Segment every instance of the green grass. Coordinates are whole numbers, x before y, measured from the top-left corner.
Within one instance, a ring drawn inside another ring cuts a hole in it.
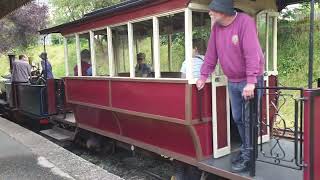
[[[65,76],[64,52],[64,47],[61,45],[56,45],[54,46],[47,46],[48,59],[52,65],[53,69],[54,76],[57,78]],[[27,49],[24,51],[16,53],[16,57],[17,59],[19,54],[25,54],[32,60],[33,64],[35,64],[40,63],[40,59],[38,55],[43,51],[43,47],[41,46],[37,46],[35,47],[31,47]],[[7,75],[9,72],[9,63],[8,56],[4,55],[0,55],[0,75]]]

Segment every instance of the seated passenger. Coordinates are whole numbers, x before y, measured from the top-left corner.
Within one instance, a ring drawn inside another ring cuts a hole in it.
[[[19,55],[19,60],[17,60],[13,61],[12,66],[12,76],[11,81],[14,83],[25,83],[29,82],[29,80],[31,73],[31,66],[28,61],[28,57],[25,55]]]
[[[193,55],[192,64],[192,68],[193,78],[197,78],[196,79],[200,78],[200,71],[201,67],[204,62],[204,55],[203,55],[206,49],[205,46],[205,41],[202,39],[194,39],[193,42],[193,52],[192,57]],[[183,74],[181,74],[181,78],[186,78],[186,74],[187,64],[185,60],[182,64],[181,70],[179,71]]]
[[[151,71],[152,71],[150,66],[149,65],[144,63],[146,55],[144,53],[140,53],[138,54],[137,55],[137,64],[135,68],[135,76],[138,77],[147,77],[151,75]]]
[[[91,63],[91,55],[89,50],[85,49],[81,51],[81,68],[82,76],[90,76],[92,75],[92,71],[90,70],[91,66],[90,61]],[[78,68],[77,64],[74,68],[74,75],[77,76],[78,76]]]

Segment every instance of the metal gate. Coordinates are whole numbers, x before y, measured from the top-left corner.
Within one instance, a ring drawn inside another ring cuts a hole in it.
[[[269,102],[270,106],[263,108],[262,103],[262,99],[256,97],[245,104],[245,108],[249,110],[250,129],[249,131],[251,139],[251,163],[252,167],[250,171],[250,176],[255,176],[255,165],[257,161],[261,162],[298,170],[302,170],[304,166],[303,155],[303,107],[304,103],[303,94],[303,89],[299,88],[285,87],[268,87],[264,88],[257,88],[256,91],[263,91],[263,97],[269,96]],[[267,133],[268,130],[270,134],[270,141],[262,143],[262,136]],[[267,116],[265,112],[271,113]],[[269,108],[269,112],[264,109]]]

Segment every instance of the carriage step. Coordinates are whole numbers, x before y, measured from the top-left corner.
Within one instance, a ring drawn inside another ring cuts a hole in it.
[[[51,129],[40,131],[40,133],[44,135],[54,139],[61,142],[68,141],[72,141],[74,139],[75,133],[76,132],[72,132],[55,126]]]

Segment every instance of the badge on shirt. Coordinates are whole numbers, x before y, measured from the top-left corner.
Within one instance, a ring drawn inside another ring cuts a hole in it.
[[[239,39],[238,35],[233,35],[232,37],[232,41],[234,45],[238,45],[239,41]]]

